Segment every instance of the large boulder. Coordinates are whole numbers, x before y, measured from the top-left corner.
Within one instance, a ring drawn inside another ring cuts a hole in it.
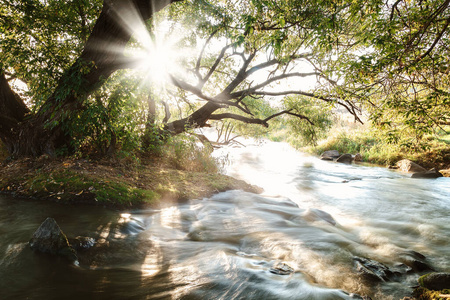
[[[66,236],[62,231],[56,222],[53,218],[47,218],[40,226],[35,232],[29,242],[29,244],[32,250],[39,252],[62,256],[72,261],[77,261],[76,251],[70,246]]]
[[[348,154],[344,154],[340,156],[336,159],[336,162],[342,163],[346,163],[348,164],[352,163],[353,159],[353,156],[352,155],[347,153]]]
[[[437,291],[445,289],[450,289],[450,273],[433,272],[435,273],[431,273],[421,276],[418,280],[420,286],[426,288],[430,290],[435,290]]]
[[[335,150],[328,150],[324,152],[323,152],[320,157],[321,160],[327,160],[332,161],[338,158],[339,158],[340,154],[339,151]]]
[[[421,172],[417,172],[413,174],[412,174],[411,178],[436,178],[443,177],[443,174],[442,174],[433,168],[434,169],[428,170],[430,171]]]
[[[419,165],[407,159],[402,159],[404,160],[401,160],[396,163],[396,167],[401,171],[406,172],[414,172],[412,173],[421,172],[426,172],[427,170]]]

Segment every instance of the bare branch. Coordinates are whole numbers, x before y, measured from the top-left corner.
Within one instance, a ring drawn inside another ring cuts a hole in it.
[[[201,76],[199,72],[199,70],[202,58],[203,58],[204,50],[205,52],[206,47],[212,39],[214,36],[218,31],[218,29],[215,29],[210,35],[203,46],[198,58],[196,64],[195,70],[198,75],[199,78],[201,78]]]
[[[393,5],[391,9],[390,20],[391,21],[392,21],[394,13],[394,9],[395,10],[397,9],[397,5],[403,0],[397,0]]]
[[[248,57],[249,58],[242,57],[244,58],[244,62],[241,68],[235,78],[222,92],[221,95],[228,95],[240,84],[248,77],[248,75],[246,71],[248,67],[256,55],[256,52],[252,52]]]

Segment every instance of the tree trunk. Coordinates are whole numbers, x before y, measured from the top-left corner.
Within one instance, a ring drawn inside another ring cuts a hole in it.
[[[71,114],[81,109],[87,96],[97,89],[117,69],[128,67],[130,62],[123,54],[123,50],[130,39],[133,33],[124,21],[133,22],[146,21],[156,12],[173,2],[178,2],[183,0],[104,0],[102,10],[80,56],[61,78],[54,92],[35,114],[31,114],[23,102],[11,89],[5,77],[4,72],[0,68],[0,137],[9,152],[13,157],[24,156],[38,156],[44,154],[55,155],[56,150],[65,147],[70,148],[71,136],[65,129]]]

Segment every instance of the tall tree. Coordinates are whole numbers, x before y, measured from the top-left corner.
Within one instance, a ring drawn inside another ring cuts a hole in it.
[[[189,128],[207,126],[209,121],[228,119],[267,126],[269,121],[281,115],[290,115],[310,124],[314,122],[304,109],[305,97],[333,106],[342,106],[358,120],[358,110],[367,109],[376,123],[387,126],[408,126],[423,132],[449,122],[448,61],[450,15],[449,0],[371,1],[288,0],[284,1],[162,0],[133,0],[75,1],[5,0],[5,5],[0,8],[1,47],[0,58],[0,138],[13,156],[51,154],[62,148],[70,148],[75,137],[69,128],[93,102],[103,107],[102,100],[86,102],[87,98],[101,87],[115,71],[136,66],[137,58],[124,52],[139,41],[139,32],[156,13],[173,2],[183,2],[167,14],[180,24],[187,19],[194,25],[184,39],[191,45],[203,43],[195,56],[182,59],[185,72],[174,72],[169,75],[170,83],[181,91],[190,108],[188,115],[168,114],[168,101],[164,102],[165,113],[164,128],[175,135]],[[30,86],[30,97],[19,96],[9,85],[16,77]],[[314,77],[318,83],[311,90],[299,86],[303,77]],[[301,95],[282,102],[267,103],[271,97]],[[299,84],[273,89],[276,83],[298,79]],[[121,94],[108,91],[104,95],[116,94]],[[155,121],[152,115],[147,120]]]
[[[124,24],[124,19],[130,19],[140,22],[145,22],[157,12],[172,2],[176,2],[179,0],[105,0],[100,13],[79,57],[63,73],[52,92],[35,111],[31,111],[24,105],[24,101],[9,87],[7,76],[8,68],[15,67],[2,64],[0,71],[0,137],[10,153],[14,156],[28,155],[37,156],[45,153],[55,155],[55,150],[61,147],[70,147],[70,136],[65,130],[64,126],[73,112],[81,109],[85,98],[102,84],[114,71],[126,67],[130,64],[129,58],[124,55],[124,49],[134,32]],[[46,4],[39,1],[10,1],[8,6],[2,9],[2,13],[11,19],[17,15],[26,14],[31,18],[35,8]],[[6,30],[2,35],[7,36],[6,28],[9,24],[3,23],[1,28]],[[8,50],[2,48],[2,53]]]
[[[303,79],[308,77],[317,78],[328,78],[327,72],[316,67],[320,61],[326,59],[330,51],[329,47],[325,47],[329,34],[346,35],[346,28],[341,28],[338,33],[330,24],[334,13],[336,22],[355,13],[356,9],[350,13],[337,13],[333,3],[328,2],[288,1],[282,4],[268,1],[258,1],[218,2],[214,7],[211,0],[209,7],[190,7],[189,15],[205,14],[209,16],[206,20],[200,15],[196,15],[197,26],[195,41],[201,40],[205,43],[196,50],[197,55],[185,60],[182,65],[184,72],[169,74],[170,82],[180,90],[185,99],[194,99],[203,106],[190,105],[190,114],[179,119],[164,124],[164,128],[175,135],[187,129],[208,126],[212,121],[230,119],[250,124],[256,124],[268,127],[271,119],[282,115],[286,115],[301,119],[307,127],[315,123],[300,105],[296,105],[289,100],[280,105],[279,98],[289,95],[299,95],[321,101],[326,105],[343,107],[358,120],[358,108],[354,102],[334,91],[311,90],[302,86]],[[341,11],[349,7],[345,4],[341,4]],[[272,108],[269,99],[273,98]],[[205,13],[202,9],[210,11]]]

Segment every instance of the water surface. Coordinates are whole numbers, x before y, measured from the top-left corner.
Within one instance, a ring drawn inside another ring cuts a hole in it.
[[[412,179],[407,175],[381,168],[359,165],[346,165],[322,161],[299,153],[282,144],[267,143],[262,147],[251,146],[233,149],[229,156],[228,174],[265,188],[264,194],[259,195],[238,191],[229,191],[204,199],[193,199],[183,204],[158,210],[114,211],[96,207],[68,206],[0,197],[0,299],[156,299],[351,299],[351,293],[370,296],[374,299],[399,299],[409,294],[419,275],[425,272],[411,270],[405,265],[420,254],[427,257],[418,259],[439,271],[450,272],[449,246],[450,218],[448,208],[450,204],[450,178],[428,179]],[[96,247],[79,254],[79,265],[71,264],[61,259],[33,253],[27,243],[34,231],[46,217],[53,217],[68,236],[88,236],[97,239]],[[398,272],[398,276],[376,283],[366,280],[356,270],[355,258],[370,259]],[[274,267],[282,262],[294,270],[286,275],[275,274]]]

